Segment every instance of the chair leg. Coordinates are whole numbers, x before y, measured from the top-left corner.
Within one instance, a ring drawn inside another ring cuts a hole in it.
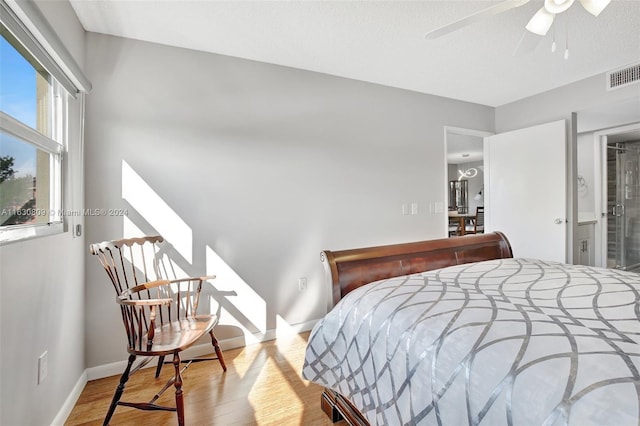
[[[130,372],[132,365],[136,358],[136,355],[131,354],[129,357],[127,366],[121,377],[119,384],[116,389],[111,404],[109,408],[106,416],[103,423],[104,426],[108,425],[110,420],[121,397],[125,387],[126,382],[128,381]]]
[[[173,362],[175,370],[175,378],[174,385],[176,389],[175,397],[176,405],[176,410],[178,418],[178,422],[179,426],[184,426],[184,407],[182,385],[182,380],[180,372],[180,365],[181,363],[179,353],[175,351],[173,359]]]
[[[158,359],[158,363],[156,369],[155,378],[158,378],[161,372],[161,371],[164,361],[165,356],[164,355],[160,355]]]
[[[214,334],[212,329],[209,333],[211,337],[212,343],[219,361],[222,367],[223,371],[227,372],[227,369],[222,352],[220,348],[217,340]]]

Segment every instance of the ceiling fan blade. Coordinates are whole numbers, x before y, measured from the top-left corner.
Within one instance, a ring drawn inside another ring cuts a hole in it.
[[[544,36],[548,31],[551,27],[554,21],[555,14],[550,12],[543,6],[531,19],[528,23],[525,28],[532,33]]]
[[[588,12],[597,17],[607,6],[611,0],[580,0],[582,5]]]
[[[487,18],[507,11],[514,8],[519,7],[529,2],[531,0],[507,0],[502,2],[459,20],[452,23],[436,29],[426,34],[425,39],[434,39],[450,33],[467,26],[483,20]]]

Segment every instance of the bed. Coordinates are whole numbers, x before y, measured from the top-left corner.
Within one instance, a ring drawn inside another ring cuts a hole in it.
[[[329,313],[315,325],[309,337],[302,374],[307,379],[325,387],[320,406],[334,422],[344,419],[351,425],[565,425],[640,425],[640,275],[629,272],[528,259],[513,258],[508,239],[500,232],[445,239],[339,251],[325,251],[321,254],[332,293]]]

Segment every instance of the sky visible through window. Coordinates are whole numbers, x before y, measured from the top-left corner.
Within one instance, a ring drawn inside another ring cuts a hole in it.
[[[35,129],[36,123],[36,72],[34,68],[4,37],[0,37],[0,110],[27,125]],[[29,175],[35,175],[36,157],[36,148],[26,143],[21,142],[0,131],[0,157],[9,156],[14,158],[14,168],[17,177]]]

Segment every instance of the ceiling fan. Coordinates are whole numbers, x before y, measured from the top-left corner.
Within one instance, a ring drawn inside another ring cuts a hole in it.
[[[467,17],[433,30],[426,35],[426,39],[434,39],[490,17],[521,6],[529,2],[531,0],[506,0]],[[528,32],[543,36],[549,31],[554,21],[555,16],[565,11],[572,6],[575,0],[544,0],[544,6],[536,12],[525,27]],[[594,16],[598,16],[610,2],[612,0],[579,0],[583,7]]]

